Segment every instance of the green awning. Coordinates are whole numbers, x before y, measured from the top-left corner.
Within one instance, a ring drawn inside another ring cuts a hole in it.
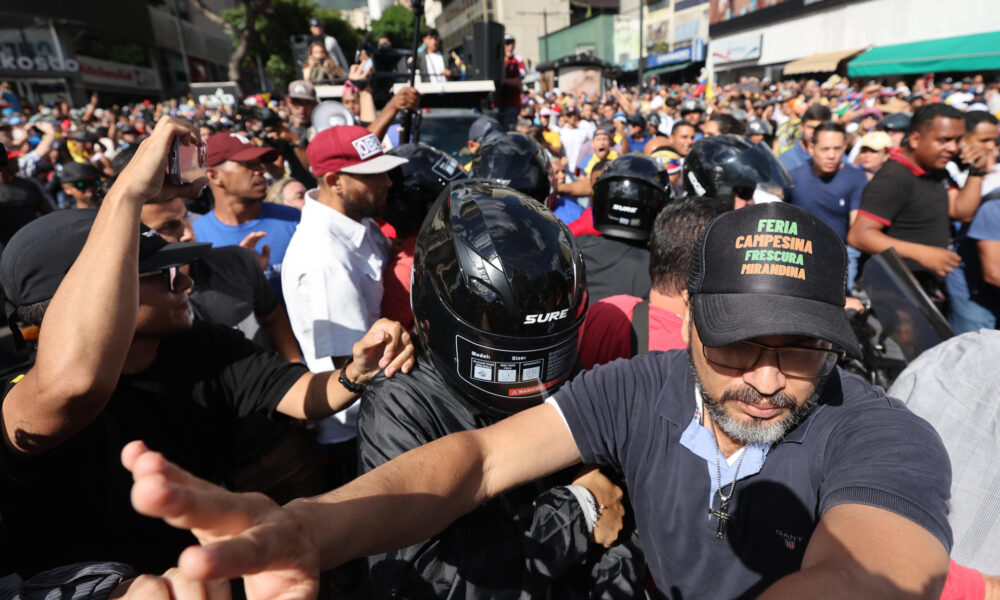
[[[848,76],[853,77],[969,71],[983,71],[1000,70],[1000,31],[980,34],[877,47],[867,51],[848,63]]]
[[[679,71],[684,69],[693,64],[692,61],[683,62],[654,68],[644,71],[644,76]]]

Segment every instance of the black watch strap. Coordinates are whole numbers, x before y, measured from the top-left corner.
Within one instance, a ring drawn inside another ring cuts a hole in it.
[[[346,376],[346,368],[353,361],[353,357],[351,355],[341,368],[338,381],[344,388],[355,394],[361,394],[364,390],[366,386],[352,381]]]

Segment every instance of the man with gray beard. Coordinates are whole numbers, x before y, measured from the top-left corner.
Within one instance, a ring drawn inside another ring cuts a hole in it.
[[[238,496],[206,484],[170,466],[138,442],[124,449],[123,462],[134,474],[133,504],[140,513],[194,528],[207,546],[187,549],[179,564],[183,572],[204,580],[247,573],[255,590],[314,590],[318,569],[429,537],[491,497],[581,462],[605,465],[624,475],[658,598],[939,598],[947,576],[952,538],[947,518],[951,466],[941,441],[930,425],[865,381],[835,367],[840,354],[861,351],[843,310],[847,257],[840,236],[810,213],[785,203],[767,203],[725,213],[709,223],[693,247],[688,287],[689,349],[650,353],[602,365],[573,378],[543,403],[490,426],[443,437],[404,454],[331,493],[279,507],[253,496]],[[590,522],[599,529],[607,520],[606,508],[591,500]]]

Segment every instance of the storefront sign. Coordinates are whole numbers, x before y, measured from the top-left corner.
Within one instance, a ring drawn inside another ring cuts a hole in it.
[[[78,59],[82,80],[86,84],[111,86],[156,91],[161,89],[159,77],[155,69],[93,58],[79,55]]]
[[[211,82],[209,83],[191,83],[191,90],[196,99],[197,103],[211,109],[218,108],[224,106],[232,108],[236,108],[239,100],[239,88],[235,82]]]
[[[720,64],[759,59],[761,54],[761,34],[755,34],[728,39],[712,40],[709,48],[715,64]]]
[[[0,29],[0,73],[8,74],[12,76],[37,77],[56,77],[75,76],[79,70],[79,63],[73,59],[59,59],[58,40],[55,40],[48,29],[27,28],[23,29]]]
[[[691,46],[673,51],[652,56],[646,58],[646,68],[655,68],[661,66],[686,62],[699,62],[704,60],[704,43],[700,40],[695,40],[695,43]]]

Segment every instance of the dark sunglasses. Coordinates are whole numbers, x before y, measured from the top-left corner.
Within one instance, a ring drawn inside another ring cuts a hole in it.
[[[831,373],[843,353],[837,350],[796,346],[775,347],[748,341],[743,341],[716,348],[703,345],[704,356],[711,363],[717,366],[733,370],[746,371],[753,369],[758,363],[765,350],[775,351],[778,368],[785,376],[800,379],[813,379],[823,377]]]
[[[174,292],[175,290],[175,283],[178,270],[177,266],[139,274],[139,279],[154,277],[166,277],[169,291]]]
[[[85,190],[89,188],[95,188],[105,181],[105,177],[100,177],[79,181],[73,182],[72,185],[80,190]]]

